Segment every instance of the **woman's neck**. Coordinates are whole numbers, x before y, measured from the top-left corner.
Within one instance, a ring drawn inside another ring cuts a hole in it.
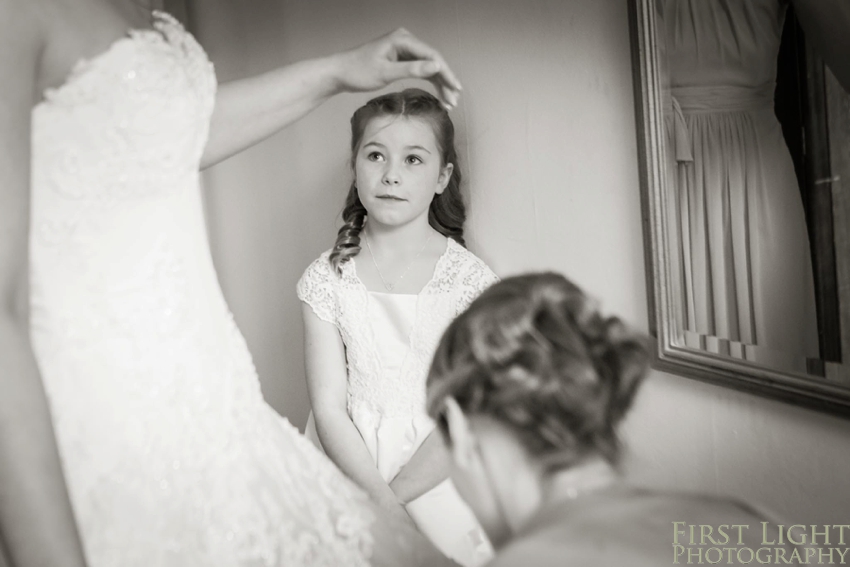
[[[553,473],[545,480],[543,488],[544,500],[550,502],[566,500],[573,500],[609,487],[617,481],[618,476],[613,466],[601,457],[596,457],[582,462],[567,469]]]
[[[518,482],[513,487],[513,493],[516,499],[510,508],[512,513],[508,521],[514,534],[523,530],[542,509],[551,505],[577,499],[613,485],[617,480],[616,470],[602,458],[595,458],[554,473],[547,473],[536,460],[528,460],[524,468],[520,467],[515,470],[517,478],[524,477],[530,480],[526,483]],[[528,490],[520,490],[519,486],[526,486]]]

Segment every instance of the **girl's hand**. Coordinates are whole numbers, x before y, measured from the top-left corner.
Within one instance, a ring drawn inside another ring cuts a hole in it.
[[[344,91],[368,91],[380,89],[397,80],[409,78],[418,78],[428,80],[436,87],[437,95],[449,110],[458,104],[461,85],[445,61],[439,53],[402,27],[394,32],[354,49],[333,56],[338,67],[337,75],[339,90]]]

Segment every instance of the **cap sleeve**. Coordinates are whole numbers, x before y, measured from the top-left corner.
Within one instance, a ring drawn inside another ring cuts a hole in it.
[[[468,268],[460,279],[458,299],[456,306],[456,314],[462,313],[481,293],[499,280],[495,273],[480,259],[473,256]]]
[[[324,253],[307,268],[298,282],[296,289],[298,298],[311,307],[312,311],[322,320],[337,325],[338,304],[337,283],[338,277],[334,272],[329,260],[329,253]]]

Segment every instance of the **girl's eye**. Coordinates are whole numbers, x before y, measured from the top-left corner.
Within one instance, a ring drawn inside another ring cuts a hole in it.
[[[413,155],[407,157],[407,163],[412,165],[421,164],[422,160],[417,156]]]
[[[371,152],[367,154],[367,158],[371,161],[379,161],[383,159],[383,155],[381,153],[374,151],[376,152]]]

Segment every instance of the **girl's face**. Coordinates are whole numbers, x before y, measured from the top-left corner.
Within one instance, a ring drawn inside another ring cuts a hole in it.
[[[396,116],[379,116],[371,120],[366,126],[360,146],[355,159],[355,182],[360,200],[366,209],[370,221],[389,226],[399,226],[427,216],[430,204],[434,197],[444,191],[450,179],[453,169],[453,164],[442,165],[441,154],[431,125],[424,119]]]

